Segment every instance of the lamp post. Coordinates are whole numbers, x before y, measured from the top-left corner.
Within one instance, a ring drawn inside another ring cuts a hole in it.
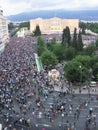
[[[90,98],[90,85],[92,74],[92,68],[90,68],[89,71],[89,76],[88,80],[89,78],[88,87],[88,92]]]
[[[62,130],[63,130],[63,122],[64,114],[63,112],[61,116],[62,118]]]
[[[80,82],[79,93],[81,93],[81,89],[82,81],[82,66],[81,65],[79,66],[80,70]]]

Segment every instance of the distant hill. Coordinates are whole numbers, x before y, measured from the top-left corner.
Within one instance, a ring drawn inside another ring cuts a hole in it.
[[[39,18],[39,17],[44,19],[47,18],[57,17],[62,18],[69,18],[82,20],[91,21],[98,21],[98,10],[85,10],[73,11],[59,10],[50,10],[52,11],[46,10],[48,11],[38,11],[26,12],[15,15],[7,16],[6,18],[12,21],[29,21],[31,19]]]

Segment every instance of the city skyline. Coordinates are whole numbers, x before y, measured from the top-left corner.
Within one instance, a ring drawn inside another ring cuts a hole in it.
[[[97,10],[98,6],[98,1],[96,0],[85,0],[87,1],[83,0],[82,1],[80,0],[70,0],[72,1],[64,0],[60,0],[56,1],[58,0],[51,1],[41,0],[37,0],[37,2],[34,0],[22,0],[20,1],[16,0],[10,1],[12,0],[0,0],[0,7],[3,11],[4,16],[7,16],[17,14],[24,12],[32,11],[43,10],[63,9],[68,10]]]

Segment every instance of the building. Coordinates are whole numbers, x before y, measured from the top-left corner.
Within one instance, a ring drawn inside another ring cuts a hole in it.
[[[95,45],[96,40],[98,39],[98,35],[82,35],[83,45],[84,43],[84,48],[90,45]]]
[[[30,32],[27,27],[24,27],[20,29],[17,33],[17,37],[24,37],[30,35]]]
[[[35,30],[37,25],[39,25],[40,29],[42,34],[58,34],[62,33],[63,29],[66,28],[67,25],[70,29],[71,34],[73,34],[74,30],[74,28],[77,28],[78,31],[79,25],[79,20],[77,19],[63,19],[55,17],[54,18],[46,19],[39,18],[30,20],[30,29],[31,33]]]
[[[8,39],[9,38],[8,33],[8,21],[5,17],[4,19],[3,12],[4,11],[0,10],[0,44],[5,43]]]

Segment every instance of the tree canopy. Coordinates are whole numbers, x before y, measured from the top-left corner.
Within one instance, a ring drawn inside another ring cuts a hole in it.
[[[34,36],[40,36],[41,34],[40,28],[38,24],[36,27],[36,28],[33,33],[34,33]]]
[[[79,25],[80,28],[84,30],[87,29],[92,31],[96,33],[98,33],[98,23],[97,22],[95,23],[91,22],[83,23],[85,22],[80,22]]]
[[[82,83],[83,82],[87,80],[88,79],[88,75],[89,73],[87,68],[82,65],[81,64],[80,62],[73,60],[68,62],[67,62],[64,67],[64,72],[65,76],[67,79],[68,80],[72,82],[80,82],[80,79]],[[81,69],[80,67],[81,65]]]
[[[63,30],[62,39],[62,45],[66,47],[70,47],[71,45],[71,39],[70,30],[68,26]]]
[[[53,52],[46,50],[48,51],[44,51],[41,56],[41,60],[45,68],[46,67],[49,69],[56,67],[55,66],[58,62],[57,58],[54,53],[51,53]]]
[[[41,55],[46,49],[46,45],[44,41],[41,37],[38,37],[37,42],[37,52],[40,57]]]

